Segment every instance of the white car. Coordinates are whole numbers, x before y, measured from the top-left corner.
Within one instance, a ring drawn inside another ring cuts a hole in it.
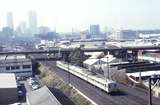
[[[30,87],[32,87],[32,90],[35,90],[41,87],[37,84],[34,84]]]
[[[31,85],[35,82],[37,82],[36,79],[31,77],[31,78],[28,79],[28,84]]]

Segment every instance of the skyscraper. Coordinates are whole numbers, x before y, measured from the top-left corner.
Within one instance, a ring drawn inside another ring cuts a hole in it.
[[[91,38],[95,38],[99,36],[100,34],[100,29],[99,24],[95,24],[97,25],[90,25],[90,30]]]
[[[98,24],[96,25],[91,25],[90,28],[90,34],[95,35],[99,34],[100,32],[99,25]]]
[[[34,35],[36,32],[37,34],[37,13],[34,11],[30,11],[29,14],[29,29],[31,34]]]
[[[7,19],[6,24],[7,22],[7,27],[12,28],[10,29],[14,29],[13,22],[13,16],[12,12],[8,12],[7,15]]]

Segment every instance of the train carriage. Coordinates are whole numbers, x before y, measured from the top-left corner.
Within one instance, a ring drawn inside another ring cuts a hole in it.
[[[71,65],[69,65],[69,71],[68,68],[68,64],[66,64],[60,61],[57,61],[56,64],[56,66],[68,72],[69,72],[74,75],[84,80],[97,87],[108,93],[116,92],[118,89],[116,81],[111,80],[98,77],[94,75],[89,75],[85,73],[84,72],[81,68]]]

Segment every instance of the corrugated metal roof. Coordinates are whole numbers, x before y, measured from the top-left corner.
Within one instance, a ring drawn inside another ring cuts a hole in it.
[[[111,62],[117,58],[113,57],[113,55],[107,55],[99,60],[102,60],[100,61],[107,62]],[[108,58],[107,59],[107,57],[108,57]]]
[[[88,59],[83,62],[85,64],[92,65],[96,63],[97,62],[99,62],[99,59]]]

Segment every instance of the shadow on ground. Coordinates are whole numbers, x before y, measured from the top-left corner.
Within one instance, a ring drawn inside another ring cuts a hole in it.
[[[66,95],[59,90],[55,88],[49,88],[50,90],[53,94],[58,100],[62,105],[75,105]]]
[[[120,91],[110,93],[110,95],[115,96],[124,96],[128,95],[124,92],[119,90]]]

